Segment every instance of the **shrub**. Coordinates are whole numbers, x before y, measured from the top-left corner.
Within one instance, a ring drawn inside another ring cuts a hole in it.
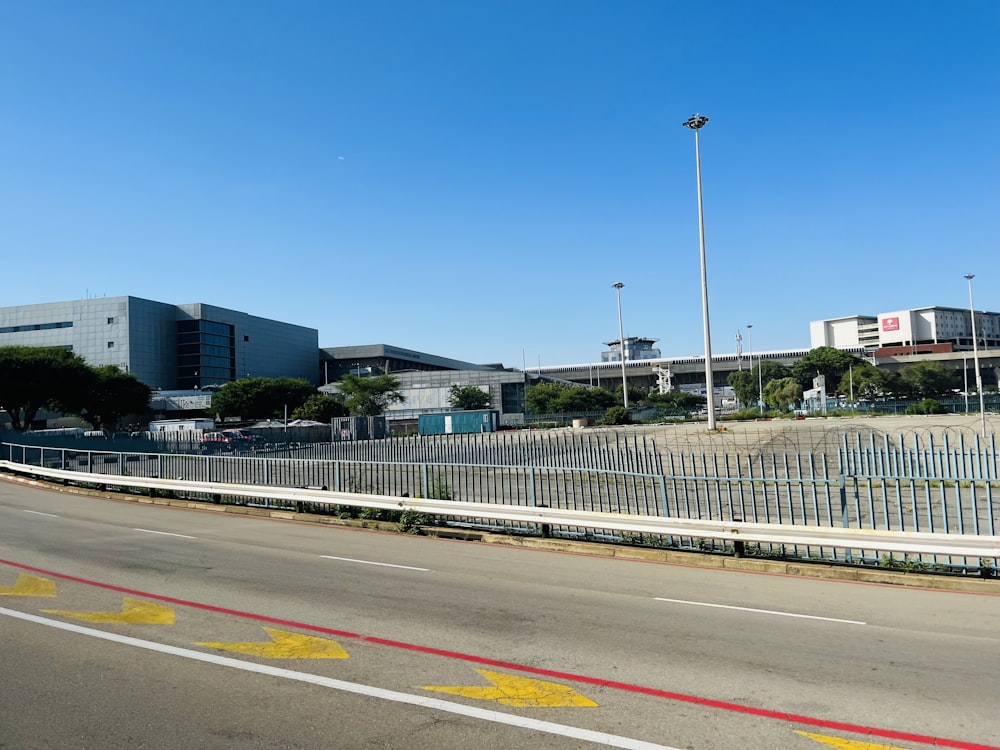
[[[598,422],[603,425],[624,425],[632,423],[631,417],[627,409],[618,406],[609,408],[603,417]]]
[[[906,406],[905,414],[916,415],[941,414],[946,412],[945,408],[935,399],[927,398],[917,403]]]

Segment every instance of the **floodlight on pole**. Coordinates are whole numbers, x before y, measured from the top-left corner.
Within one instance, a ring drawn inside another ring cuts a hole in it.
[[[972,281],[975,275],[967,273],[964,277],[968,283],[970,302],[970,311],[972,328],[973,355],[977,389],[979,396],[982,433],[983,438],[986,439],[986,425],[984,399],[981,371],[979,366],[976,323],[973,295]]]
[[[623,404],[625,409],[628,409],[628,400],[625,355],[625,343],[623,335],[622,313],[621,302],[621,290],[625,285],[621,282],[616,282],[613,286],[617,292],[618,319],[619,323],[619,335],[620,354],[622,374],[623,396]]]
[[[709,117],[699,114],[695,114],[681,124],[694,132],[695,138],[697,190],[699,229],[701,277],[703,324],[704,332],[705,364],[705,373],[708,421],[708,429],[712,430],[716,429],[716,421],[714,395],[714,381],[712,369],[711,341],[709,313],[703,204],[699,130],[709,121]]]

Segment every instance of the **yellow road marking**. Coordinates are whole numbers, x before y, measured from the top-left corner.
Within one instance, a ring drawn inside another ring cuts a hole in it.
[[[898,747],[872,743],[810,733],[796,730],[796,733],[820,743],[842,750],[906,750],[908,749]]]
[[[515,707],[596,707],[598,704],[567,686],[529,678],[477,669],[476,671],[492,683],[492,687],[478,686],[422,686],[421,689],[447,693],[480,700],[488,700]]]
[[[54,581],[45,578],[24,574],[19,574],[18,578],[13,586],[0,587],[0,596],[54,597],[56,596],[56,587]]]
[[[173,624],[175,620],[174,609],[159,604],[128,598],[123,598],[122,610],[118,612],[100,612],[49,610],[42,610],[46,613],[89,622],[102,623],[145,624]]]
[[[274,659],[349,659],[349,654],[334,640],[263,627],[271,638],[272,642],[238,642],[234,643],[216,642],[200,642],[196,645]]]

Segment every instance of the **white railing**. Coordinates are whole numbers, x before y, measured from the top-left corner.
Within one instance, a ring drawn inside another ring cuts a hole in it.
[[[649,516],[542,507],[482,503],[329,491],[324,490],[228,483],[199,482],[146,477],[97,474],[41,467],[0,460],[0,468],[58,480],[96,484],[112,487],[139,487],[157,491],[169,491],[227,497],[250,497],[290,502],[364,507],[468,518],[488,518],[511,522],[524,522],[545,525],[561,525],[673,536],[717,539],[738,542],[764,543],[978,558],[1000,558],[1000,536],[951,534],[725,521]]]

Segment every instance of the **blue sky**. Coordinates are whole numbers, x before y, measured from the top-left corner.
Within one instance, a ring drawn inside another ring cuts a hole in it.
[[[595,361],[618,332],[615,281],[621,281],[625,335],[655,337],[667,357],[703,353],[694,138],[680,123],[697,111],[712,118],[701,137],[713,352],[734,352],[736,332],[751,323],[755,351],[809,346],[809,321],[931,305],[968,306],[967,272],[975,273],[976,308],[1000,308],[1000,4],[994,0],[882,0],[717,2],[557,0],[410,1],[3,0],[0,4],[0,245],[3,249],[3,306],[126,294],[173,303],[205,302],[320,329],[320,346],[387,343],[464,360],[529,366]]]

